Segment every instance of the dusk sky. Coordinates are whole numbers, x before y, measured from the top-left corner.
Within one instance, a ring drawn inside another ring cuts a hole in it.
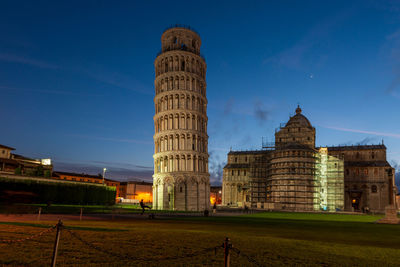
[[[400,172],[400,1],[367,1],[99,1],[0,1],[0,109],[1,119],[0,144],[16,148],[15,153],[34,158],[52,158],[55,170],[94,174],[101,173],[104,166],[108,169],[107,176],[118,180],[135,179],[151,181],[153,170],[154,60],[161,47],[161,35],[166,28],[177,23],[191,26],[199,32],[202,40],[201,52],[206,57],[207,69],[208,125],[211,183],[220,182],[228,150],[261,149],[262,136],[272,142],[276,128],[293,114],[298,104],[316,129],[317,146],[364,144],[380,144],[384,139],[389,163]]]

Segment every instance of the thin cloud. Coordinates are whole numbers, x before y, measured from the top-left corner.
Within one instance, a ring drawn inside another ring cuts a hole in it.
[[[143,181],[152,182],[153,170],[141,170],[129,168],[125,168],[113,166],[107,166],[106,178],[109,178],[121,181],[132,180],[138,180]],[[94,175],[101,174],[105,164],[86,164],[71,162],[53,161],[54,167],[54,171],[61,171],[78,173],[82,174],[83,173]]]
[[[257,120],[261,123],[263,123],[269,119],[269,111],[265,108],[264,108],[263,104],[259,101],[258,100],[255,104],[254,109],[254,114]]]
[[[153,144],[153,142],[141,140],[134,139],[116,138],[101,137],[95,136],[85,135],[69,134],[68,136],[76,137],[81,138],[89,139],[94,140],[98,140],[114,142],[130,143],[141,144]]]
[[[320,46],[321,42],[326,42],[329,38],[331,32],[339,27],[345,20],[351,16],[355,9],[352,6],[331,17],[321,22],[317,23],[296,43],[291,47],[283,51],[278,54],[265,59],[262,63],[267,64],[274,63],[281,66],[297,70],[304,70],[305,64],[310,62],[305,62],[308,57],[307,54],[315,48]],[[326,55],[320,55],[318,62],[314,59],[312,63],[314,67],[322,64],[322,62],[326,60]]]
[[[4,86],[0,86],[0,90],[12,91],[15,92],[15,91],[22,92],[28,92],[46,94],[62,95],[79,96],[102,96],[99,94],[90,94],[74,92],[69,91],[51,90],[34,89],[22,88],[10,87]]]
[[[335,130],[349,132],[360,133],[373,135],[390,137],[397,138],[399,138],[400,140],[400,134],[398,133],[390,133],[380,132],[370,131],[355,129],[343,128],[339,127],[327,126],[321,126],[321,127]]]
[[[115,87],[128,90],[147,95],[153,95],[153,89],[149,89],[149,88],[139,81],[133,78],[129,75],[125,75],[117,72],[111,72],[98,67],[94,67],[89,70],[84,68],[75,68],[74,70],[78,72],[82,73],[95,80]]]
[[[116,162],[98,161],[90,161],[90,163],[106,165],[107,166],[121,167],[128,168],[133,168],[142,169],[153,170],[153,167],[149,166],[135,165],[135,164],[120,162]]]
[[[4,61],[9,62],[23,64],[41,68],[50,69],[59,69],[60,67],[56,65],[42,61],[30,58],[20,56],[9,54],[0,53],[0,61]]]

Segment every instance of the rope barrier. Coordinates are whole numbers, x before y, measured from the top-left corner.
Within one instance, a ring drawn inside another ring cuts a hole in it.
[[[59,236],[58,233],[60,229],[67,231],[71,236],[87,246],[95,250],[114,257],[121,259],[139,261],[151,261],[149,262],[161,261],[176,260],[180,259],[191,258],[212,252],[213,250],[216,256],[218,249],[224,249],[225,257],[225,261],[229,261],[229,250],[231,250],[239,256],[243,256],[248,262],[252,263],[256,266],[264,266],[256,260],[248,255],[242,252],[238,249],[232,246],[227,237],[226,240],[222,245],[202,249],[196,252],[193,252],[182,255],[162,257],[158,258],[145,258],[132,256],[125,254],[116,253],[100,247],[94,244],[83,239],[80,235],[64,226],[60,220],[59,223],[45,230],[33,235],[24,238],[11,240],[12,239],[6,239],[0,240],[0,244],[10,244],[23,242],[28,240],[32,240],[40,237],[45,234],[49,233],[57,229],[57,240]],[[58,243],[56,239],[56,248]],[[57,250],[55,247],[55,251]]]
[[[239,257],[240,255],[244,257],[250,262],[257,266],[261,266],[259,267],[265,266],[261,264],[254,259],[240,251],[239,249],[233,247],[231,248]]]
[[[220,249],[220,246],[213,247],[204,249],[199,251],[183,255],[170,257],[156,258],[144,258],[131,256],[129,255],[116,253],[102,248],[89,242],[85,240],[76,233],[68,229],[65,229],[69,234],[84,244],[93,249],[115,257],[122,258],[128,260],[133,260],[138,261],[136,260],[145,261],[156,261],[173,260],[178,259],[189,258],[198,256],[202,254],[208,253],[212,251],[216,252],[219,247]]]
[[[25,238],[17,239],[11,240],[13,239],[6,239],[0,240],[0,243],[7,244],[17,243],[22,242],[29,240],[31,240],[39,237],[54,230],[56,227],[57,226],[53,226],[41,232]]]

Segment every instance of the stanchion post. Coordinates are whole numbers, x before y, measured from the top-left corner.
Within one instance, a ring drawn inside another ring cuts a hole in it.
[[[227,236],[226,238],[223,245],[224,247],[224,265],[225,267],[229,267],[230,265],[230,260],[229,249],[231,248],[231,244],[229,243],[229,239]]]
[[[51,266],[54,267],[56,266],[56,262],[58,249],[59,241],[61,232],[63,225],[62,220],[61,222],[61,218],[57,224],[57,228],[56,237],[54,245],[52,261]]]
[[[43,208],[39,207],[38,212],[37,221],[40,221],[40,218],[42,209]]]
[[[80,213],[80,222],[82,219],[83,208],[81,206]]]

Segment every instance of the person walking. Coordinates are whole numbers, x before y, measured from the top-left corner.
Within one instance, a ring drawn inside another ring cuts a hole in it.
[[[142,211],[141,215],[143,215],[145,211],[145,208],[151,209],[152,208],[144,204],[143,199],[141,199],[140,203],[141,209],[142,207]]]

